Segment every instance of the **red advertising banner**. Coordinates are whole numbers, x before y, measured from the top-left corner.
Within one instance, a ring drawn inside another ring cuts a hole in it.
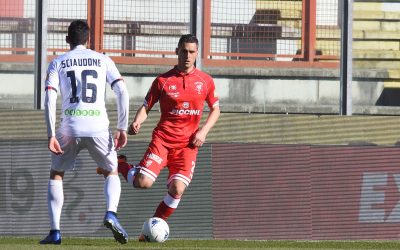
[[[325,147],[311,146],[312,180],[312,211],[313,239],[398,239],[400,230],[400,206],[399,202],[400,172],[400,148],[388,147]]]
[[[352,146],[271,145],[249,144],[213,144],[213,185],[214,237],[228,239],[334,239],[342,240],[351,239],[398,239],[400,230],[400,206],[399,202],[400,174],[400,148],[390,147]]]
[[[311,183],[310,174],[310,147],[301,145],[291,146],[248,144],[213,144],[212,155],[213,168],[212,179],[213,187],[212,191],[213,195],[214,233],[214,238],[235,239],[309,239],[312,232],[310,202]]]

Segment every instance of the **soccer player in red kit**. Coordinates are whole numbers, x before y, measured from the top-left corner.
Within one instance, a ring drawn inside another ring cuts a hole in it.
[[[169,171],[168,180],[168,192],[157,208],[153,216],[166,220],[176,209],[185,190],[191,181],[194,172],[198,150],[203,144],[209,131],[215,124],[220,116],[219,101],[212,77],[196,68],[194,64],[198,53],[198,39],[194,36],[189,34],[181,36],[176,51],[178,58],[178,64],[172,69],[156,78],[153,82],[145,98],[144,104],[139,108],[134,119],[129,128],[129,134],[137,134],[142,124],[146,119],[153,105],[159,102],[161,110],[161,118],[152,134],[152,139],[143,158],[135,167],[131,167],[127,164],[119,164],[119,171],[131,185],[137,188],[150,188],[163,168],[167,167]],[[207,118],[203,125],[199,128],[205,101],[210,109]]]

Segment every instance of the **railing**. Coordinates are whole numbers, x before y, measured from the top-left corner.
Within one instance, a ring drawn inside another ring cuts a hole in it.
[[[316,12],[317,0],[267,1],[250,1],[230,0],[225,5],[223,1],[203,0],[203,22],[201,26],[204,30],[202,39],[202,60],[204,65],[214,67],[252,67],[256,66],[265,67],[323,67],[327,68],[338,67],[339,54],[337,49],[333,54],[325,54],[323,49],[317,47],[318,40],[323,41],[326,37],[317,37],[317,29]],[[180,35],[191,32],[191,28],[195,19],[186,20],[186,14],[174,13],[174,9],[163,9],[161,13],[152,13],[153,9],[148,9],[148,15],[159,15],[155,21],[131,17],[123,19],[120,15],[129,15],[128,10],[135,7],[133,2],[122,2],[133,6],[118,5],[118,1],[104,4],[104,0],[88,0],[87,16],[82,18],[87,19],[92,29],[90,40],[90,47],[99,51],[110,55],[117,63],[126,64],[140,64],[169,65],[174,64],[176,59],[174,51]],[[0,62],[33,62],[35,42],[34,37],[35,19],[26,17],[0,17]],[[48,55],[51,57],[65,52],[68,48],[64,41],[67,28],[70,21],[77,18],[64,17],[69,15],[67,8],[59,17],[55,16],[48,19]],[[121,14],[108,14],[116,11],[115,5],[127,10]],[[192,8],[186,8],[192,18],[200,13],[190,12]],[[146,1],[137,1],[147,5]],[[163,16],[169,19],[163,22]],[[176,16],[176,21],[169,21]],[[235,15],[235,11],[242,12]],[[339,41],[338,36],[333,39]]]

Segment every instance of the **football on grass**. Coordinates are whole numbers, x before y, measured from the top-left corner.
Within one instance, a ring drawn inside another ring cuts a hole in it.
[[[154,217],[147,219],[144,223],[142,229],[142,233],[146,242],[159,242],[159,243],[163,242],[167,240],[169,236],[169,227],[166,221],[160,218],[156,217]]]

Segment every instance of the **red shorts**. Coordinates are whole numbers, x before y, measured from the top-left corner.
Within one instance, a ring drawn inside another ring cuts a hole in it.
[[[164,146],[159,138],[153,138],[153,140],[151,141],[147,150],[139,164],[140,169],[140,173],[145,175],[155,181],[161,170],[165,167],[169,168],[168,184],[173,180],[180,180],[188,186],[192,179],[195,167],[196,159],[198,151],[198,147],[187,147],[175,149]]]

